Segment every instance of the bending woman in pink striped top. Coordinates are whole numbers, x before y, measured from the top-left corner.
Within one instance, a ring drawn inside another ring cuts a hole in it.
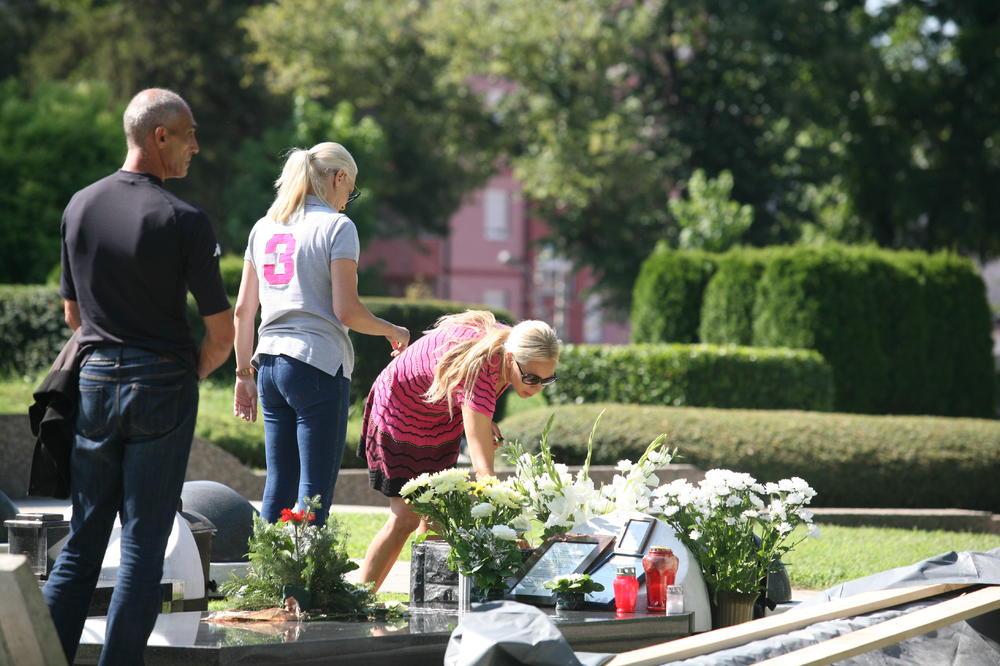
[[[432,329],[391,362],[375,381],[366,402],[359,456],[366,458],[371,486],[390,498],[391,516],[370,545],[360,571],[361,581],[375,583],[376,590],[382,583],[410,534],[420,526],[420,518],[398,496],[403,485],[422,473],[434,473],[455,465],[463,433],[466,438],[474,472],[479,477],[494,474],[494,451],[504,440],[493,420],[497,399],[510,385],[521,398],[531,397],[556,380],[555,372],[561,344],[552,328],[542,321],[523,321],[511,328],[498,322],[489,311],[469,311],[441,318]]]

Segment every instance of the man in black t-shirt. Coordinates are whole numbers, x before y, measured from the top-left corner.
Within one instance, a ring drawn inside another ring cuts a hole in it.
[[[62,226],[62,294],[67,325],[80,331],[82,354],[78,409],[70,468],[73,511],[70,536],[43,591],[69,664],[73,661],[116,517],[121,521],[121,557],[109,611],[100,664],[139,664],[158,613],[165,550],[175,517],[193,436],[198,402],[198,382],[228,358],[233,342],[232,313],[219,271],[220,249],[205,213],[164,189],[163,180],[184,177],[198,146],[193,115],[183,98],[168,90],[148,89],[133,97],[123,116],[129,153],[121,170],[77,192],[65,209]],[[192,292],[205,325],[205,337],[199,350],[186,321],[186,292]]]

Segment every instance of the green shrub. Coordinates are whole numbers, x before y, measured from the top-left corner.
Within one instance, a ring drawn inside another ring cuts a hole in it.
[[[932,413],[961,416],[992,416],[993,393],[990,318],[982,281],[971,262],[948,254],[896,253],[882,250],[831,246],[790,249],[770,255],[757,287],[754,309],[754,345],[759,346],[785,346],[817,349],[833,368],[837,410],[877,413]]]
[[[0,371],[19,374],[34,373],[48,368],[69,336],[69,332],[63,320],[62,301],[55,286],[0,286],[0,336],[8,342],[10,348],[0,361]],[[439,317],[471,308],[482,307],[454,301],[423,300],[368,297],[361,299],[375,315],[410,329],[412,342],[419,338]],[[355,366],[351,384],[351,403],[364,400],[375,378],[391,359],[388,342],[381,336],[360,335],[352,331],[350,335],[355,351]],[[187,318],[196,342],[203,337],[204,327],[193,298],[188,295]],[[231,382],[235,366],[235,357],[232,353],[225,363],[210,376],[213,381]],[[513,316],[505,310],[492,309],[498,319],[513,324]],[[502,418],[504,398],[498,403],[497,418]]]
[[[925,357],[926,369],[922,386],[928,411],[932,413],[956,415],[994,416],[995,386],[993,380],[994,364],[992,354],[992,319],[985,293],[985,285],[971,261],[951,254],[939,253],[927,257],[920,254],[921,262],[913,256],[908,257],[925,280],[924,299],[927,327]]]
[[[228,294],[235,305],[236,296],[238,295],[241,281],[244,264],[244,260],[242,256],[233,254],[228,254],[220,257],[220,269],[226,293]]]
[[[633,342],[642,343],[671,342],[698,342],[703,293],[714,269],[714,255],[702,252],[690,251],[678,252],[660,245],[643,263],[634,288],[631,321]]]
[[[678,447],[679,462],[691,463],[703,470],[722,467],[749,473],[761,480],[773,480],[794,475],[802,477],[817,489],[816,506],[860,507],[961,508],[1000,512],[1000,423],[987,420],[931,417],[870,416],[786,411],[749,411],[597,404],[536,409],[504,420],[501,426],[507,439],[536,444],[547,417],[555,412],[554,426],[549,438],[556,461],[578,465],[584,460],[588,435],[600,410],[608,408],[595,436],[593,464],[613,464],[624,458],[636,460],[654,437],[666,432],[670,447]]]
[[[816,351],[704,345],[678,345],[569,345],[562,352],[558,373],[561,379],[544,392],[551,404],[609,402],[658,405],[830,410],[833,403],[832,371]]]
[[[0,287],[0,339],[4,339],[5,351],[0,357],[0,374],[31,374],[48,369],[71,334],[64,320],[62,300],[56,287],[42,286],[19,286],[5,285]]]
[[[737,249],[718,256],[715,272],[705,288],[699,330],[700,340],[707,343],[724,344],[751,345],[753,341],[753,319],[757,285],[764,270],[767,259],[775,250]]]

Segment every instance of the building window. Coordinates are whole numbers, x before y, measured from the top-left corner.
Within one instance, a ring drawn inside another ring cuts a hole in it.
[[[504,309],[508,307],[508,294],[507,290],[501,289],[486,289],[483,293],[482,301],[484,305],[493,308],[500,308]]]
[[[583,336],[585,343],[595,344],[603,342],[603,315],[600,295],[592,294],[587,297],[584,306]]]
[[[506,190],[490,188],[484,192],[484,228],[486,240],[497,241],[507,241],[510,236],[510,212],[509,197]]]

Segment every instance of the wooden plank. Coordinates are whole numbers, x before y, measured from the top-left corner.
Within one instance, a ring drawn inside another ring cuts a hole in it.
[[[769,666],[820,666],[840,661],[856,655],[899,643],[908,638],[926,633],[1000,608],[1000,586],[991,586],[907,614],[899,617],[762,662]]]
[[[657,666],[666,662],[694,657],[795,630],[818,622],[862,614],[941,594],[968,586],[963,584],[929,584],[904,588],[868,592],[803,608],[794,608],[784,613],[770,616],[735,626],[723,628],[620,654],[610,661],[607,666]]]

